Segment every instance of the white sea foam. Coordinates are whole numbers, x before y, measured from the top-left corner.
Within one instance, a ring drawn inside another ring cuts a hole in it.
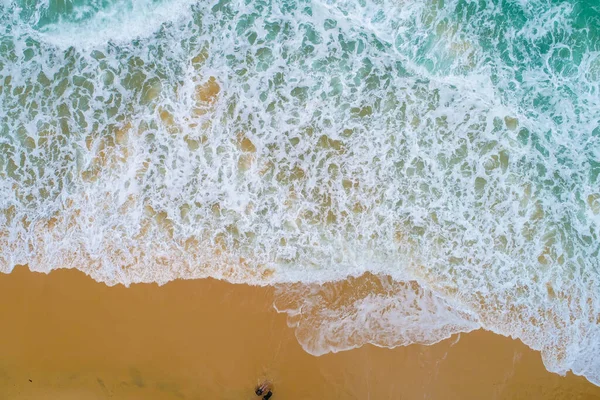
[[[91,48],[109,42],[119,44],[150,36],[167,23],[175,23],[190,12],[190,7],[193,1],[163,2],[158,4],[148,1],[134,1],[130,4],[118,4],[106,12],[97,14],[92,20],[83,24],[74,24],[70,26],[50,27],[41,32],[41,37],[51,43],[64,48],[71,46],[82,48]],[[125,12],[120,8],[130,6]]]

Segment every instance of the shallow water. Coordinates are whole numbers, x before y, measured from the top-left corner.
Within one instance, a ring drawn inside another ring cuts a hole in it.
[[[110,285],[212,277],[256,284],[278,284],[277,309],[287,311],[304,349],[316,355],[371,343],[388,346],[436,342],[457,332],[483,328],[522,339],[530,347],[541,350],[548,370],[561,373],[571,370],[600,385],[600,284],[599,280],[600,164],[600,8],[592,1],[261,1],[19,1],[0,3],[0,266],[4,273],[25,262],[35,271],[75,267]],[[354,286],[352,278],[366,273],[367,277]]]

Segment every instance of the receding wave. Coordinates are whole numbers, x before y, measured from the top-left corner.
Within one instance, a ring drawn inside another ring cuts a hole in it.
[[[435,341],[480,327],[517,338],[542,352],[547,369],[560,373],[571,370],[600,385],[600,221],[600,11],[595,2],[407,1],[178,1],[36,1],[0,2],[0,271],[9,273],[17,263],[45,273],[57,268],[76,268],[109,285],[214,277],[235,282],[277,285],[276,309],[287,312],[301,344],[314,355],[372,343],[386,347]]]

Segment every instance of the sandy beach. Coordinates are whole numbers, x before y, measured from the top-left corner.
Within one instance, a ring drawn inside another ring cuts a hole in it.
[[[255,399],[253,388],[261,379],[268,378],[275,384],[273,400],[318,399],[600,399],[600,388],[573,374],[563,377],[545,371],[540,355],[518,341],[481,331],[458,335],[432,346],[414,345],[390,350],[371,346],[316,358],[303,351],[286,322],[286,316],[276,313],[272,306],[274,289],[231,284],[213,280],[175,281],[161,287],[153,284],[108,287],[75,270],[57,270],[48,275],[30,272],[26,267],[18,267],[10,275],[0,274],[0,315],[2,319],[0,334],[0,399],[7,399],[239,399]]]

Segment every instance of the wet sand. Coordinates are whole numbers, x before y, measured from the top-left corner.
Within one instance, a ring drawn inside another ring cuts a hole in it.
[[[600,388],[573,374],[563,377],[545,371],[540,355],[518,341],[481,331],[460,335],[432,346],[414,345],[390,350],[369,346],[345,352],[314,357],[304,352],[286,323],[286,316],[278,314],[272,309],[273,289],[230,284],[213,280],[175,281],[161,287],[147,284],[111,287],[98,283],[76,270],[59,270],[47,275],[31,272],[22,266],[9,275],[0,274],[0,399],[90,400],[95,399],[257,399],[252,392],[254,386],[266,376],[275,383],[274,400],[317,399],[600,399]]]

